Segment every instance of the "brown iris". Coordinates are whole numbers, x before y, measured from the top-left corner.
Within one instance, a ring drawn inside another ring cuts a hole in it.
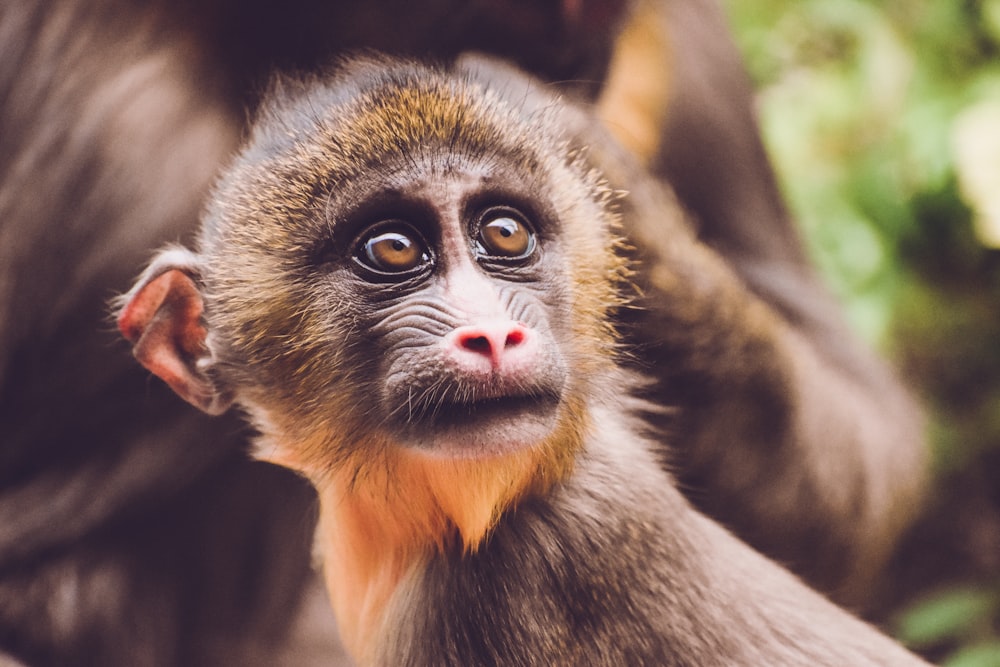
[[[382,273],[406,273],[412,271],[428,260],[429,256],[419,236],[411,229],[400,227],[380,230],[364,239],[361,245],[358,259],[368,267]]]
[[[479,230],[478,244],[482,252],[488,256],[511,258],[520,258],[528,256],[534,249],[535,241],[533,231],[513,212],[503,210],[490,212],[485,215]]]

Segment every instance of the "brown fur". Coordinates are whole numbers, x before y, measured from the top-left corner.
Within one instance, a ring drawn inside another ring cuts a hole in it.
[[[488,64],[468,63],[454,72],[386,59],[358,59],[331,76],[278,96],[217,190],[205,220],[198,253],[162,255],[129,296],[122,325],[130,332],[129,312],[144,313],[146,300],[159,300],[160,272],[179,272],[200,283],[200,292],[178,291],[177,299],[203,299],[208,333],[200,356],[192,359],[177,338],[156,337],[169,364],[146,363],[187,394],[232,395],[260,430],[260,455],[306,475],[320,493],[318,541],[334,610],[349,650],[365,665],[549,664],[851,665],[920,664],[919,660],[819,597],[692,509],[652,459],[656,450],[635,416],[653,408],[607,389],[639,393],[644,385],[617,367],[615,327],[608,325],[626,274],[614,200],[600,170],[614,154],[580,149],[579,110],[565,107],[524,78],[494,76]],[[684,362],[696,368],[722,366],[749,375],[782,339],[780,318],[744,292],[722,263],[675,218],[664,220],[664,262],[649,269],[650,284],[675,299],[664,340],[684,344]],[[484,376],[477,350],[457,344],[451,335],[495,317],[540,339],[528,366],[504,365],[497,349]],[[532,255],[506,261],[482,252],[476,240],[485,215],[499,207],[525,219],[542,247]],[[388,228],[404,230],[423,258],[417,267],[394,273],[364,264],[363,241]],[[401,422],[393,403],[413,397],[384,390],[397,375],[421,392],[435,390],[440,419],[409,411]],[[638,179],[638,193],[621,203],[625,216],[661,217],[643,196],[651,182]],[[556,408],[526,406],[520,387],[550,387],[557,382]],[[487,401],[453,402],[447,390],[470,384],[487,393]],[[765,367],[765,391],[787,385],[785,364]],[[197,310],[194,306],[162,314],[175,327],[198,335],[200,323],[170,316]]]
[[[644,164],[650,164],[661,149],[664,110],[669,108],[669,102],[672,91],[670,73],[677,55],[672,50],[662,10],[654,0],[641,0],[629,15],[629,19],[616,42],[606,81],[596,105],[596,115],[605,123],[612,135]]]
[[[317,530],[318,547],[323,555],[324,574],[343,640],[355,656],[374,656],[379,621],[402,576],[432,556],[457,547],[471,553],[476,551],[504,512],[526,496],[541,495],[570,472],[573,452],[579,439],[579,435],[562,437],[541,447],[499,459],[477,460],[447,460],[399,449],[398,445],[385,446],[383,461],[368,462],[336,472],[316,483],[319,489],[321,518]]]

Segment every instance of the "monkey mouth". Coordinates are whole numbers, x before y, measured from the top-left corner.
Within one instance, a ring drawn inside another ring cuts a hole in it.
[[[432,426],[441,427],[474,425],[483,421],[491,421],[496,419],[513,418],[523,414],[544,414],[555,410],[558,404],[558,397],[548,394],[535,394],[537,395],[493,396],[470,402],[443,402],[430,418]]]
[[[557,392],[540,392],[531,394],[492,395],[470,400],[440,400],[430,409],[411,415],[404,427],[404,441],[420,449],[450,457],[472,458],[506,453],[537,445],[555,429],[561,398]]]

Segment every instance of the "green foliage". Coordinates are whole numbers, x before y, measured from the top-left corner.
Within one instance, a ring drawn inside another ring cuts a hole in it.
[[[958,186],[961,170],[955,144],[955,122],[964,111],[991,98],[1000,99],[1000,59],[996,58],[1000,20],[1000,0],[981,4],[948,0],[896,0],[884,3],[859,0],[729,0],[729,6],[740,42],[760,92],[760,120],[788,199],[801,220],[815,258],[847,305],[856,325],[873,341],[887,344],[900,282],[909,279],[900,246],[921,231],[924,221],[916,207],[922,197],[934,194],[956,219],[980,201],[965,202]],[[992,129],[1000,138],[1000,114]]]
[[[1000,157],[1000,0],[888,0],[729,0],[728,5],[739,40],[758,88],[761,125],[787,197],[802,226],[816,262],[845,304],[857,328],[872,341],[918,361],[916,372],[933,372],[942,335],[982,339],[996,332],[996,318],[985,312],[974,318],[975,303],[1000,304]],[[979,387],[985,403],[1000,405],[989,397],[1000,397],[1000,360],[986,359],[993,371]],[[984,360],[959,358],[943,349],[955,373]],[[942,321],[963,324],[942,333]],[[1000,432],[990,431],[991,447],[1000,442]],[[936,400],[934,383],[924,389]],[[943,459],[963,453],[945,450]]]
[[[992,640],[966,646],[950,657],[943,663],[943,667],[1000,667],[1000,641]]]
[[[939,544],[940,554],[912,550],[901,559],[911,572],[905,604],[896,614],[900,637],[951,667],[1000,666],[1000,358],[1000,0],[725,0],[739,42],[758,89],[760,122],[787,199],[800,222],[813,257],[861,334],[893,355],[928,406],[939,485],[927,535],[948,535],[957,545]]]
[[[956,587],[930,596],[916,603],[900,617],[898,625],[898,636],[909,645],[916,647],[926,647],[952,640],[974,640],[990,631],[989,621],[1000,609],[1000,596],[993,590],[983,590],[965,587]]]

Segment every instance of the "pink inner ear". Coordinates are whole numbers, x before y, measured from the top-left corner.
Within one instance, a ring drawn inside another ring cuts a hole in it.
[[[153,318],[169,292],[170,275],[177,271],[170,271],[149,282],[137,293],[133,295],[119,314],[117,321],[118,329],[126,339],[133,344],[137,342]]]
[[[118,324],[121,333],[132,343],[135,356],[145,367],[169,384],[178,395],[207,412],[215,412],[223,407],[212,385],[197,368],[197,361],[206,354],[205,341],[207,332],[201,321],[203,303],[194,281],[183,270],[171,269],[149,281],[134,294],[119,315]]]
[[[178,269],[171,269],[156,277],[140,289],[124,307],[118,318],[118,327],[124,337],[135,344],[153,328],[169,330],[157,333],[169,333],[179,352],[187,356],[196,356],[202,353],[206,332],[200,321],[203,310],[203,304],[196,285],[186,273]]]

